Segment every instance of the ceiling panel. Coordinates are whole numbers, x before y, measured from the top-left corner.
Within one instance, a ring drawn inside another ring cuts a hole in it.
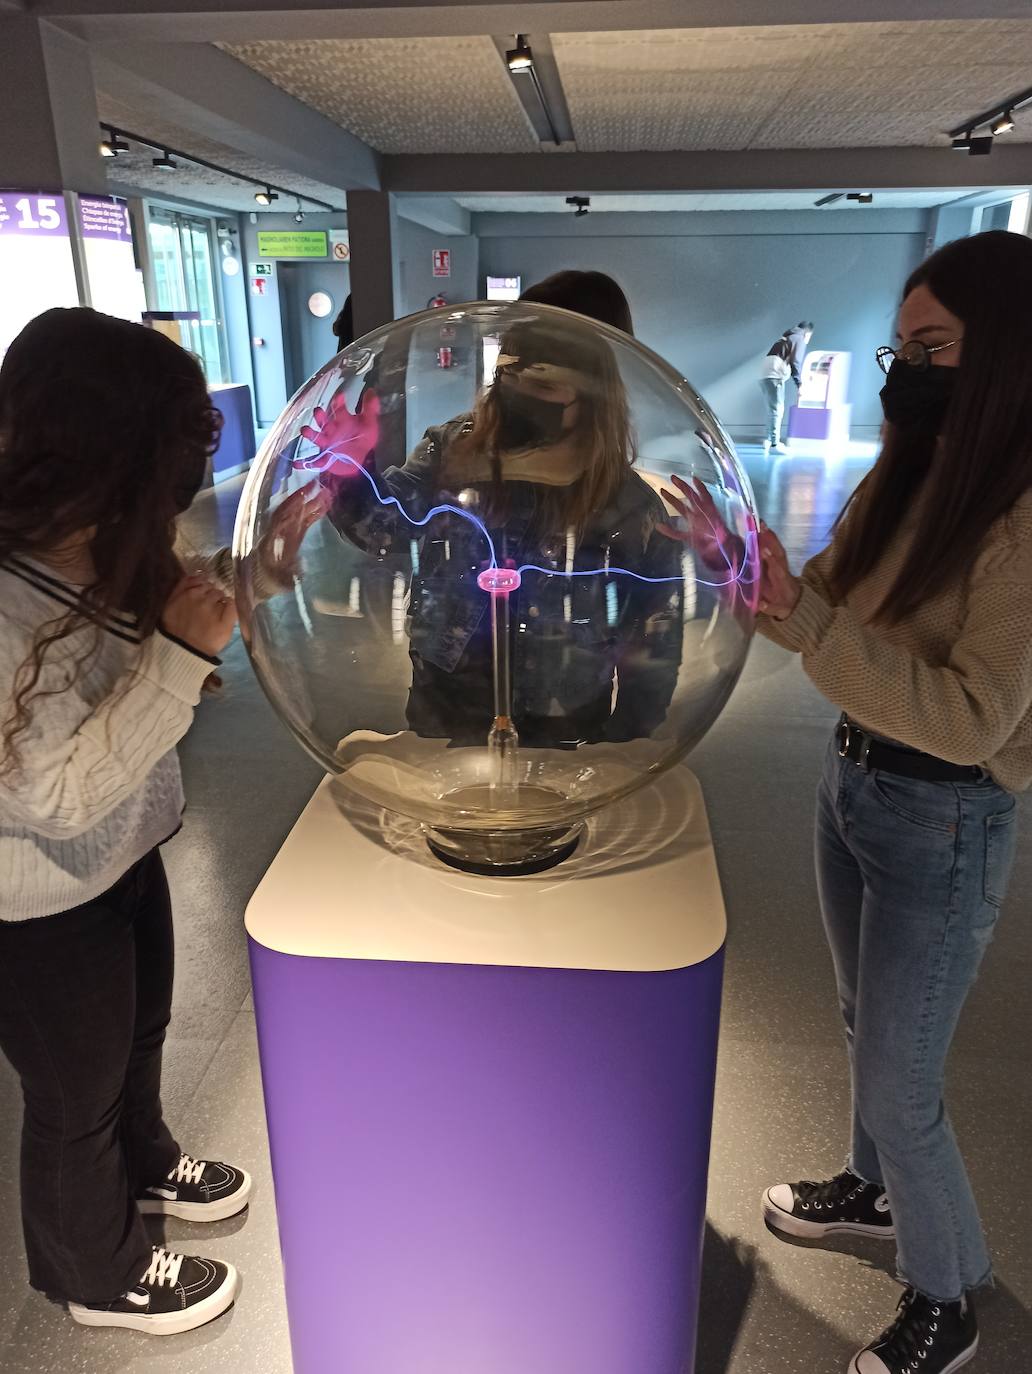
[[[223,48],[266,78],[383,153],[516,153],[536,150],[538,144],[493,41],[486,37],[261,42]]]
[[[341,190],[304,178],[286,169],[256,159],[216,141],[202,137],[182,127],[133,108],[98,91],[98,119],[147,138],[194,154],[243,174],[260,185],[269,181],[343,209],[345,196]],[[182,161],[175,172],[159,171],[151,165],[155,152],[133,145],[132,150],[104,163],[109,182],[116,185],[129,185],[143,191],[226,210],[261,211],[254,199],[254,184],[232,180],[212,171]],[[278,212],[295,210],[295,202],[283,196],[273,209]]]
[[[600,152],[940,145],[945,130],[1029,84],[1028,54],[1032,52],[1032,20],[892,23],[553,35],[552,43],[580,150]],[[1023,117],[1011,138],[1032,141],[1032,117]]]
[[[591,213],[733,211],[792,211],[815,209],[814,202],[829,191],[815,190],[807,192],[694,193],[639,195],[600,194],[591,196]],[[456,196],[458,205],[474,213],[557,213],[573,215],[563,195],[485,195]],[[843,200],[825,208],[822,213],[849,211],[860,216],[874,209],[927,209],[973,194],[972,187],[961,190],[895,191],[877,192],[872,208]]]

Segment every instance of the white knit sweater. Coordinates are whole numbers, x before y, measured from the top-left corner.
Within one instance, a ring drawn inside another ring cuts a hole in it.
[[[189,728],[203,683],[214,663],[158,632],[142,642],[131,617],[116,614],[101,627],[95,650],[76,679],[73,663],[93,644],[96,632],[92,625],[76,632],[48,653],[40,686],[54,694],[37,696],[31,701],[32,724],[15,740],[21,766],[0,776],[0,920],[22,920],[55,914],[98,897],[152,848],[177,831],[184,803],[175,746]],[[0,715],[8,718],[15,675],[29,652],[37,630],[78,603],[79,592],[39,565],[12,559],[0,569]]]

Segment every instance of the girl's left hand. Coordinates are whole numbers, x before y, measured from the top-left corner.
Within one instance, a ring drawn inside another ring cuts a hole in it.
[[[792,614],[798,603],[802,590],[802,581],[791,573],[787,555],[777,535],[762,523],[759,540],[762,575],[758,610],[776,620],[783,620]]]

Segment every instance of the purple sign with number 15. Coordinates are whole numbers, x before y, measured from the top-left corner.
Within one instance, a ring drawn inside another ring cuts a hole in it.
[[[19,235],[68,237],[68,230],[64,197],[59,194],[28,193],[16,191],[0,191],[0,236]]]

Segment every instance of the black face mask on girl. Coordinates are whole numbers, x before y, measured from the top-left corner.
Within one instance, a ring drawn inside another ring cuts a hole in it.
[[[939,435],[953,394],[957,368],[945,366],[931,366],[920,370],[898,359],[893,362],[880,395],[884,413],[887,420],[902,431],[930,436]]]
[[[500,420],[497,444],[502,452],[534,447],[546,447],[557,443],[562,436],[565,404],[540,398],[516,386],[501,384],[498,389],[497,400]]]

